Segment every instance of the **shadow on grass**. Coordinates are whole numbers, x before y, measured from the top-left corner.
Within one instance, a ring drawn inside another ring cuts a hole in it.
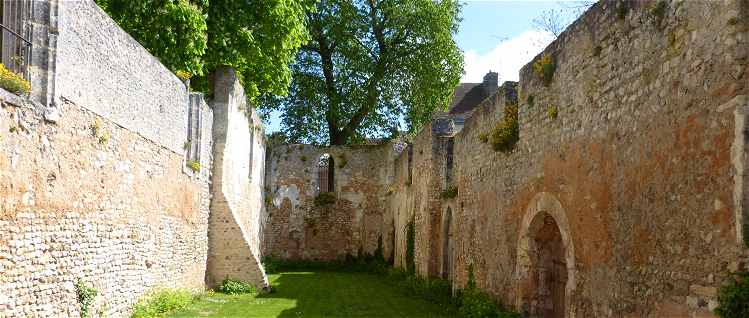
[[[258,299],[291,299],[295,301],[295,307],[283,309],[276,318],[321,317],[451,317],[450,309],[419,299],[406,296],[394,286],[381,277],[373,274],[316,271],[314,272],[284,272],[272,281],[273,292],[257,296]]]

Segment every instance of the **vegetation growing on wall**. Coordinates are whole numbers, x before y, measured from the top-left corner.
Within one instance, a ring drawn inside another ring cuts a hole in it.
[[[556,67],[554,62],[552,58],[548,53],[544,53],[541,58],[540,58],[533,63],[533,68],[534,72],[538,78],[542,81],[545,86],[549,86],[552,80],[554,72]]]
[[[88,287],[81,279],[78,279],[75,284],[75,287],[78,301],[81,307],[80,311],[80,315],[82,318],[86,318],[90,317],[90,311],[93,304],[98,293],[98,291],[92,287]]]
[[[730,282],[720,288],[718,296],[718,300],[719,306],[714,310],[715,314],[722,318],[732,318],[749,317],[749,288],[749,273],[744,272],[732,277]]]
[[[341,153],[337,162],[338,162],[338,168],[344,168],[347,164],[347,158],[345,154],[346,153]]]
[[[201,167],[199,162],[197,161],[192,160],[188,160],[187,163],[186,162],[188,168],[189,168],[194,172],[199,172]]]
[[[553,105],[549,105],[548,109],[547,110],[547,114],[549,118],[549,119],[553,120],[557,119],[558,115],[558,109],[557,107]]]
[[[20,75],[13,72],[9,70],[2,64],[0,64],[0,87],[12,93],[19,95],[24,95],[28,94],[31,90],[31,86],[30,82],[26,80]]]
[[[319,207],[324,206],[326,206],[335,203],[336,199],[335,194],[330,192],[320,192],[314,199],[314,205]]]
[[[621,20],[625,19],[629,11],[629,6],[628,1],[619,1],[617,4],[616,8],[616,12],[617,18]]]
[[[451,186],[444,190],[440,193],[440,197],[444,199],[451,199],[457,197],[458,191],[458,187],[456,186]]]
[[[648,11],[648,15],[652,23],[656,28],[661,28],[662,22],[666,15],[668,8],[668,3],[664,0],[660,0],[653,3],[649,6]]]
[[[512,150],[519,139],[518,109],[517,104],[507,104],[504,109],[504,116],[503,121],[497,123],[493,129],[484,137],[484,134],[478,136],[483,143],[485,137],[491,143],[492,147],[495,151],[508,152]]]

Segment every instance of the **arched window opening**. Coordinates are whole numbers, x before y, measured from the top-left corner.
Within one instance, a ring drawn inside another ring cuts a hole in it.
[[[333,157],[329,154],[326,153],[321,156],[318,162],[318,190],[320,193],[325,192],[334,192],[335,188],[334,177],[334,169],[335,167]]]

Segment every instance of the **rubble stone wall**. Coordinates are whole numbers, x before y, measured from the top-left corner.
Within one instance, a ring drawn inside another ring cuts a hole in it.
[[[520,139],[510,153],[497,152],[480,138],[502,120],[507,100],[501,92],[479,106],[454,138],[455,175],[458,194],[456,199],[439,199],[439,167],[423,168],[438,161],[425,155],[440,139],[425,128],[413,143],[413,183],[408,186],[402,168],[406,166],[405,151],[397,160],[395,194],[387,205],[396,227],[403,227],[407,219],[416,215],[416,266],[420,274],[436,275],[433,269],[443,258],[443,233],[435,233],[435,222],[424,221],[429,216],[445,215],[446,206],[451,207],[453,220],[449,239],[453,247],[451,270],[456,289],[466,284],[469,264],[473,265],[478,286],[505,304],[522,312],[540,310],[544,301],[531,302],[543,287],[532,281],[539,266],[532,253],[540,246],[541,224],[554,224],[559,234],[559,288],[565,316],[599,316],[650,317],[708,315],[717,306],[716,291],[730,273],[743,268],[747,254],[741,235],[747,197],[744,167],[746,161],[747,57],[749,50],[746,1],[601,1],[574,23],[535,60],[548,53],[556,68],[547,86],[529,63],[521,71],[518,87]],[[404,265],[406,232],[396,229],[396,264]]]
[[[171,287],[203,289],[206,263],[209,195],[208,176],[211,169],[210,156],[206,154],[199,173],[191,176],[184,173],[183,154],[174,152],[71,102],[60,105],[65,115],[56,123],[48,123],[28,105],[12,105],[3,99],[0,111],[0,211],[0,297],[0,317],[78,317],[80,309],[74,284],[79,280],[99,292],[91,312],[96,316],[125,316],[140,296],[153,289]],[[210,109],[204,106],[206,128],[201,149],[211,149]]]
[[[286,259],[331,260],[343,258],[347,255],[355,256],[361,253],[374,253],[378,246],[378,241],[387,239],[383,234],[384,198],[387,194],[387,187],[394,151],[391,145],[340,147],[320,147],[293,144],[273,146],[267,161],[267,183],[268,199],[266,203],[268,215],[265,237],[265,254]],[[318,178],[320,157],[327,153],[333,157],[335,203],[316,206],[314,201],[319,192]]]

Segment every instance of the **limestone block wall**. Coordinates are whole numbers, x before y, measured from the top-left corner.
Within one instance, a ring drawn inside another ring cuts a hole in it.
[[[453,231],[449,238],[454,247],[451,268],[455,287],[465,286],[469,264],[473,265],[479,287],[494,295],[497,300],[520,311],[543,315],[557,309],[566,317],[620,316],[649,317],[708,315],[715,306],[717,289],[732,271],[741,270],[747,254],[738,229],[743,223],[746,199],[745,182],[746,138],[744,134],[747,106],[747,6],[745,1],[654,1],[632,2],[602,1],[596,4],[543,52],[552,56],[556,69],[548,86],[533,71],[532,62],[521,70],[519,86],[520,140],[511,153],[496,152],[478,136],[489,131],[501,119],[507,101],[502,93],[484,102],[466,122],[463,130],[454,137],[455,173],[459,193],[454,202],[442,201],[453,210]],[[420,274],[435,260],[420,250],[435,243],[418,240],[443,240],[443,235],[433,236],[434,228],[417,219],[424,209],[424,193],[405,191],[387,204],[400,208],[391,212],[396,224],[413,214],[417,215],[416,260]],[[553,235],[544,233],[547,224],[558,232],[554,258],[555,286],[539,286],[533,279],[542,270],[535,255]],[[435,138],[418,137],[414,142],[414,190],[420,183],[419,150],[435,144]],[[405,240],[396,229],[396,263],[403,264]]]
[[[211,168],[210,155],[201,164],[201,173],[191,177],[183,173],[184,161],[183,154],[174,152],[78,105],[66,100],[59,106],[65,115],[55,123],[47,122],[28,105],[3,97],[0,115],[0,231],[0,317],[78,317],[80,310],[74,285],[79,279],[99,292],[91,312],[96,316],[121,317],[127,315],[138,298],[152,289],[166,287],[203,288],[206,263],[209,192],[207,175]],[[211,149],[210,120],[206,120],[202,149]],[[210,119],[210,108],[203,112]]]
[[[181,152],[187,139],[187,111],[188,93],[183,83],[134,39],[123,30],[102,10],[91,0],[76,0],[72,1],[50,1],[48,9],[51,15],[56,15],[56,34],[49,35],[56,39],[55,60],[47,66],[54,68],[53,88],[56,104],[61,99],[70,100],[118,124],[176,152]]]
[[[310,145],[286,145],[274,145],[267,160],[267,189],[269,197],[266,201],[268,212],[267,227],[265,233],[265,254],[288,259],[333,260],[361,253],[374,253],[384,232],[391,232],[390,228],[383,230],[384,197],[388,194],[386,185],[392,176],[393,145],[338,147],[317,147]],[[315,206],[314,199],[319,193],[318,177],[320,156],[327,153],[333,157],[335,203],[327,206]],[[384,236],[383,245],[387,242]]]
[[[250,282],[263,289],[269,285],[261,264],[262,254],[262,234],[265,211],[263,201],[264,164],[265,152],[263,126],[257,114],[247,103],[242,86],[233,69],[219,68],[214,75],[214,99],[212,103],[214,111],[214,122],[213,126],[214,146],[213,150],[214,166],[211,188],[212,195],[209,234],[209,251],[206,281],[209,286],[215,286],[227,277]]]

